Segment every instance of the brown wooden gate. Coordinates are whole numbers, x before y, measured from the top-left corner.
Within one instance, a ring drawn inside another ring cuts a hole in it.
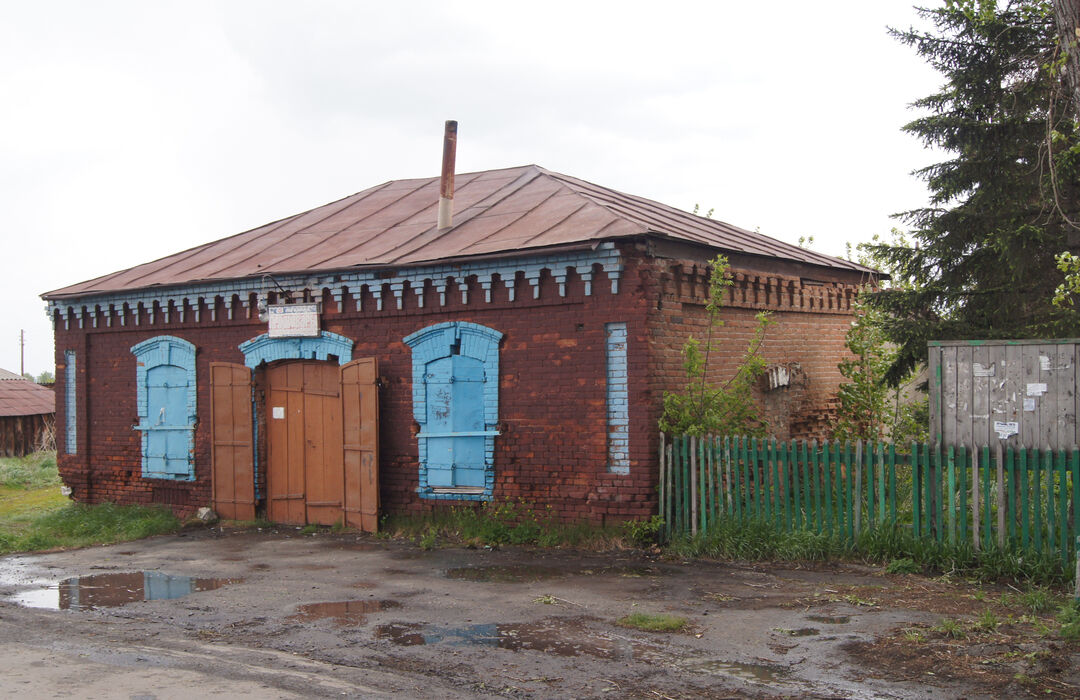
[[[267,462],[268,517],[275,522],[298,524],[312,523],[330,525],[342,520],[344,505],[344,480],[341,414],[342,410],[340,372],[338,366],[322,361],[298,361],[267,368]]]
[[[213,507],[222,518],[248,520],[255,519],[254,465],[251,378],[251,370],[243,365],[227,363],[210,363],[211,402],[212,476]]]
[[[341,367],[341,379],[344,435],[345,503],[346,524],[368,532],[377,532],[379,499],[378,482],[378,420],[377,365],[375,358],[364,358],[349,363]]]

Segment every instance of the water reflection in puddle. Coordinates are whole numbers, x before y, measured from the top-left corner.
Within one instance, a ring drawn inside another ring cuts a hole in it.
[[[22,591],[9,598],[11,602],[28,607],[64,610],[89,610],[105,607],[118,607],[131,602],[174,599],[198,592],[213,590],[229,584],[241,582],[243,579],[198,578],[148,571],[142,572],[110,573],[68,578],[55,585]]]
[[[400,608],[400,603],[390,600],[385,601],[373,600],[359,600],[355,601],[330,602],[307,604],[298,606],[297,613],[287,618],[290,622],[311,622],[328,619],[340,626],[364,624],[367,615],[387,609]]]
[[[848,616],[836,616],[814,615],[806,615],[807,619],[811,621],[823,624],[845,624],[849,623],[851,618]]]
[[[820,634],[819,630],[815,628],[806,627],[804,628],[790,629],[778,628],[775,631],[794,637],[801,637],[812,636]]]
[[[743,663],[712,659],[679,664],[681,668],[693,672],[732,677],[755,684],[778,685],[785,683],[789,673],[780,667],[757,664]]]
[[[563,621],[543,621],[535,623],[505,624],[480,624],[461,627],[442,627],[419,623],[396,623],[377,626],[375,632],[376,639],[385,639],[399,646],[442,644],[453,646],[478,646],[499,648],[511,651],[536,651],[566,657],[585,655],[608,660],[624,660],[657,661],[662,653],[658,646],[587,630],[583,626]]]

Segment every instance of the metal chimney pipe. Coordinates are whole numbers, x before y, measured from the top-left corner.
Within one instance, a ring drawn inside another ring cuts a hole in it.
[[[442,230],[452,227],[454,183],[457,131],[457,121],[448,119],[445,123],[440,191],[437,229]]]

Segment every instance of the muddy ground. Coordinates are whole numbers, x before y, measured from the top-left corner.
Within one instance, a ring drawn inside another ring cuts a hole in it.
[[[879,570],[848,565],[806,568],[665,560],[642,552],[599,554],[548,550],[443,548],[425,552],[414,545],[345,533],[304,536],[293,530],[259,532],[206,529],[119,545],[39,555],[0,557],[0,689],[26,696],[160,698],[201,696],[236,697],[471,697],[684,698],[713,697],[926,698],[1048,696],[1080,697],[1080,645],[1062,643],[1048,628],[1051,618],[1022,617],[1000,599],[1009,592],[911,576],[885,576]],[[621,628],[616,621],[632,612],[667,613],[688,618],[689,628],[673,634]],[[942,618],[956,620],[966,631],[960,639],[940,631]],[[977,630],[973,621],[990,608],[1002,624]]]

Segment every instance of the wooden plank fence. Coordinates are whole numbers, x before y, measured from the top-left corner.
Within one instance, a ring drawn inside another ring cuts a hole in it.
[[[908,527],[915,535],[953,544],[968,542],[976,549],[993,547],[1056,552],[1065,566],[1072,559],[1080,515],[1080,448],[1061,450],[980,446],[912,444],[902,454],[893,443],[785,442],[751,438],[668,436],[660,433],[660,508],[667,538],[706,532],[719,518],[766,519],[785,531],[804,530],[839,535],[853,543],[865,529],[895,523]]]

